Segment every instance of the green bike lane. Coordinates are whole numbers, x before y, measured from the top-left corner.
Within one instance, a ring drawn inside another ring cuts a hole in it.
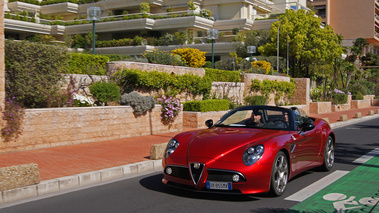
[[[327,213],[331,212],[360,213],[371,213],[375,212],[379,213],[379,155],[375,155],[374,157],[359,166],[312,196],[291,208],[287,213]]]

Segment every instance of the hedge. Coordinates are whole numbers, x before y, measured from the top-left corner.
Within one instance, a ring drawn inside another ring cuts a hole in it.
[[[69,64],[69,72],[67,73],[74,74],[88,74],[101,75],[105,75],[107,70],[106,63],[110,60],[108,56],[101,55],[97,55],[78,53],[72,53],[71,56],[71,60]]]
[[[192,111],[203,112],[216,111],[220,111],[229,110],[229,106],[230,104],[229,100],[223,99],[208,99],[210,100],[195,101],[191,101],[183,103],[183,111]]]
[[[205,75],[209,77],[212,81],[227,82],[241,82],[241,73],[237,71],[230,71],[214,69],[209,68],[205,68]]]
[[[209,95],[211,90],[212,82],[208,77],[201,77],[196,75],[190,74],[178,75],[155,71],[150,72],[138,70],[125,69],[118,72],[113,77],[117,79],[119,85],[124,85],[127,87],[122,89],[126,90],[140,88],[156,89],[157,90],[163,89],[167,95],[174,96],[181,93],[186,92],[190,93],[194,95],[204,95],[205,97]]]

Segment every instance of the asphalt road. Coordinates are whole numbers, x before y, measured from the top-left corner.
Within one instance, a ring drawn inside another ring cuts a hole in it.
[[[0,213],[7,213],[15,212],[20,213],[26,212],[31,213],[52,212],[57,213],[92,212],[90,213],[105,212],[196,212],[256,212],[260,213],[279,212],[285,212],[290,208],[299,202],[285,200],[285,198],[293,194],[337,170],[350,171],[359,165],[352,162],[358,158],[376,148],[379,147],[378,134],[379,136],[379,118],[344,127],[339,128],[334,130],[337,138],[336,155],[336,162],[331,172],[321,172],[316,169],[305,172],[290,181],[284,194],[278,198],[274,198],[263,195],[246,196],[242,195],[225,195],[190,192],[168,187],[161,183],[162,175],[158,172],[147,174],[142,176],[114,181],[107,183],[103,183],[89,187],[73,190],[68,192],[25,200],[10,204],[6,204],[0,205]]]

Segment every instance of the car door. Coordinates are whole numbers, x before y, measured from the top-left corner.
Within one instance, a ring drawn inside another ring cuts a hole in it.
[[[305,119],[297,112],[295,112],[295,119],[296,127],[299,131],[294,131],[292,135],[294,141],[293,144],[293,148],[292,152],[295,157],[295,166],[296,170],[303,170],[312,165],[317,159],[319,153],[320,147],[317,135],[317,129],[315,128],[311,130],[305,131],[301,131],[301,127],[303,124]]]

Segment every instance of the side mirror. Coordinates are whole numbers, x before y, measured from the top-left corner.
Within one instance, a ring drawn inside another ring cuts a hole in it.
[[[213,121],[214,120],[210,119],[206,121],[205,120],[205,125],[209,128],[211,128],[213,125]]]
[[[303,123],[302,126],[302,131],[305,131],[303,132],[311,130],[315,128],[315,125],[312,123]]]

